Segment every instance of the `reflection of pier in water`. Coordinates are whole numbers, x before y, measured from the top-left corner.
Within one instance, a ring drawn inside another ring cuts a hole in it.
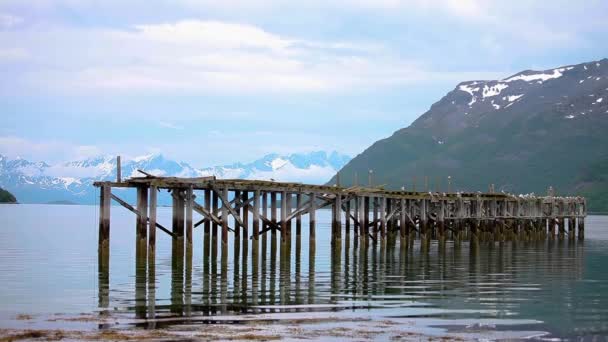
[[[361,300],[377,295],[407,294],[407,280],[431,272],[443,272],[440,279],[452,276],[453,270],[446,266],[447,257],[461,258],[463,240],[469,240],[469,273],[474,274],[473,267],[483,267],[475,259],[479,244],[489,243],[505,255],[511,255],[505,245],[514,248],[522,244],[536,244],[539,249],[563,245],[574,248],[576,234],[581,240],[584,235],[585,200],[579,197],[531,196],[515,196],[499,193],[447,193],[392,191],[369,187],[318,186],[289,183],[236,180],[218,180],[213,177],[199,178],[143,177],[120,181],[120,174],[117,182],[95,182],[100,189],[99,253],[99,307],[108,307],[109,285],[110,203],[112,199],[136,214],[136,268],[135,311],[137,317],[155,318],[158,309],[180,316],[291,310],[287,305],[301,305],[334,304],[346,299]],[[166,310],[156,305],[156,234],[157,228],[172,237],[171,278],[171,303]],[[316,211],[331,206],[331,246],[330,279],[319,278],[315,271]],[[203,245],[202,287],[193,289],[193,235],[196,227],[202,227]],[[159,189],[167,189],[171,194],[173,203],[171,232],[157,221],[157,198]],[[113,187],[137,189],[137,203],[135,208],[111,192]],[[302,233],[302,217],[308,217],[308,232]],[[440,290],[453,285],[439,282]],[[431,267],[438,259],[443,268]],[[565,266],[578,269],[577,263]],[[480,272],[494,272],[489,268]],[[233,254],[229,261],[229,248]]]
[[[532,290],[536,290],[539,271],[560,286],[569,286],[571,280],[580,279],[583,266],[584,242],[569,240],[482,242],[434,242],[428,247],[418,241],[404,241],[396,237],[377,244],[361,244],[345,231],[345,238],[340,245],[331,245],[329,274],[315,269],[316,265],[315,244],[307,245],[305,249],[290,250],[290,246],[271,235],[262,237],[257,242],[243,237],[239,240],[231,240],[228,245],[235,257],[229,266],[228,249],[221,249],[219,260],[210,251],[220,242],[211,236],[204,240],[203,265],[193,272],[193,255],[174,243],[172,251],[170,305],[156,304],[156,264],[143,253],[136,255],[135,304],[131,309],[137,318],[147,320],[146,326],[152,328],[159,324],[154,318],[183,317],[209,323],[215,322],[213,317],[230,315],[376,308],[407,302],[410,307],[433,307],[433,303],[448,296],[454,309],[475,303],[480,309],[510,310],[513,305],[526,305],[516,302],[527,284],[534,284]],[[108,307],[109,300],[108,269],[100,269],[99,303],[102,309]],[[567,298],[558,298],[562,305],[572,305]],[[534,250],[534,263],[524,259]]]

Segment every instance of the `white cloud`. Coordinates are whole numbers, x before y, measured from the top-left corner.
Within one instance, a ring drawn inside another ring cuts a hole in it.
[[[446,0],[445,4],[448,10],[453,14],[458,16],[470,18],[471,17],[477,17],[485,15],[483,10],[479,1],[475,0]]]
[[[162,127],[171,129],[176,130],[183,130],[184,128],[183,126],[177,125],[173,123],[165,121],[160,121],[159,124]]]
[[[102,92],[136,93],[247,94],[298,92],[345,92],[446,79],[460,81],[461,73],[432,72],[422,63],[406,60],[387,48],[376,44],[342,41],[319,41],[300,39],[274,34],[255,26],[224,22],[187,20],[172,23],[137,25],[131,30],[68,29],[61,28],[15,33],[4,38],[18,39],[33,51],[26,72],[17,76],[16,84],[30,89],[73,94]]]
[[[23,18],[10,14],[0,13],[0,28],[9,29],[14,27],[22,23],[23,22]]]
[[[0,136],[0,153],[9,157],[14,158],[20,157],[32,161],[39,161],[52,162],[76,159],[80,159],[98,155],[102,152],[98,147],[89,145],[80,145],[58,140],[54,140],[36,141],[13,136]]]
[[[29,53],[24,49],[20,48],[0,48],[0,62],[3,61],[16,61],[26,59],[29,57]]]
[[[182,44],[204,48],[229,49],[254,48],[261,48],[277,50],[285,49],[291,42],[252,25],[214,21],[183,20],[173,23],[143,25],[136,25],[135,27],[139,32],[138,36],[144,39],[174,44]]]

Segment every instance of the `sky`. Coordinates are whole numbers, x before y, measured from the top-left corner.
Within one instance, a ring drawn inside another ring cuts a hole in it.
[[[158,152],[197,167],[250,161],[269,153],[287,154],[320,150],[337,151],[355,156],[375,141],[407,126],[461,81],[503,78],[526,69],[538,70],[608,58],[608,1],[524,0],[502,1],[482,0],[357,0],[353,1],[205,0],[0,0],[0,154],[53,163],[104,154],[121,154],[126,157]]]

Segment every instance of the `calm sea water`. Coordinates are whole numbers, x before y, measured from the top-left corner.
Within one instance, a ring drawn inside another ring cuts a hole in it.
[[[97,265],[97,206],[25,205],[0,205],[0,327],[14,327],[17,314],[40,315],[89,313],[110,310],[126,317],[200,317],[228,317],[232,321],[270,314],[279,322],[282,317],[320,315],[329,312],[347,317],[363,316],[375,319],[404,319],[426,327],[430,333],[487,329],[512,333],[514,337],[533,336],[568,338],[608,336],[608,216],[589,216],[586,222],[586,240],[582,242],[557,241],[488,243],[472,246],[468,243],[438,245],[434,242],[429,250],[422,250],[417,243],[407,248],[399,245],[362,247],[344,233],[341,248],[332,250],[330,242],[329,212],[319,211],[315,247],[312,251],[308,243],[308,224],[304,216],[301,244],[294,239],[290,250],[281,249],[279,242],[274,250],[269,234],[265,249],[261,243],[256,249],[250,241],[235,248],[232,236],[226,255],[227,264],[223,264],[219,245],[217,256],[205,257],[202,227],[196,229],[192,259],[173,260],[171,239],[159,230],[156,259],[152,274],[146,274],[146,262],[137,261],[135,249],[135,219],[133,214],[120,207],[112,207],[110,272],[107,278],[99,276]],[[159,208],[159,221],[170,227],[170,208]]]

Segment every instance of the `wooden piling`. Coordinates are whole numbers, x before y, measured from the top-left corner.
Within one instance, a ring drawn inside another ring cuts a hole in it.
[[[216,191],[212,191],[212,210],[213,214],[217,216],[219,213],[219,196],[217,192]],[[215,221],[213,221],[212,226],[212,241],[213,241],[217,242],[218,232],[218,223]],[[211,246],[214,247],[218,247],[216,246]]]
[[[192,246],[193,236],[193,211],[194,193],[191,185],[186,191],[185,205],[186,217],[185,221],[186,229],[186,242],[188,246]]]
[[[437,231],[438,239],[441,239],[440,240],[445,238],[445,223],[444,219],[445,215],[445,201],[440,201],[439,205],[439,209],[437,217],[438,222],[437,223]],[[460,218],[460,213],[457,213],[457,220],[461,219]]]
[[[370,197],[364,196],[364,200],[363,221],[364,235],[366,239],[367,239],[369,232],[369,228],[370,226],[369,221],[370,201]]]
[[[116,164],[117,170],[117,176],[116,180],[119,184],[122,180],[121,165],[121,156],[117,156]]]
[[[242,209],[243,232],[243,236],[246,240],[249,236],[249,230],[248,232],[249,224],[249,210],[250,205],[246,204]],[[243,191],[242,194],[242,202],[244,202],[248,201],[249,197],[249,192],[247,191]]]
[[[214,213],[211,209],[211,191],[210,189],[206,189],[205,191],[204,189],[204,206],[207,211],[207,212]],[[203,224],[204,234],[206,240],[209,237],[211,228],[211,221],[210,219],[206,219]]]
[[[284,242],[288,241],[287,234],[288,234],[287,229],[287,193],[288,192],[284,191],[281,194],[281,206],[280,211],[281,215],[280,219],[281,223],[281,241]]]
[[[386,197],[381,197],[380,200],[380,235],[382,239],[385,239],[386,235],[387,225],[387,201]]]
[[[338,193],[335,198],[334,209],[335,209],[334,214],[333,220],[334,224],[333,223],[332,241],[338,244],[340,243],[341,239],[341,229],[342,231],[341,225],[342,203],[342,196]]]
[[[255,190],[254,192],[253,207],[253,238],[256,243],[255,247],[256,245],[257,247],[257,242],[259,237],[260,209],[259,203],[260,201],[260,190]]]
[[[286,195],[287,195],[286,206],[286,212],[289,218],[291,215],[293,203],[292,204],[293,197],[291,192],[287,192]],[[286,225],[287,229],[286,233],[289,240],[290,241],[292,230],[292,225],[291,218],[287,220]]]
[[[271,193],[271,221],[276,227],[277,221],[277,197],[276,199],[277,193],[273,191]],[[276,235],[276,230],[272,229],[271,233],[273,237],[273,239]]]
[[[362,197],[357,197],[357,199],[359,206],[358,212],[359,216],[358,215],[359,229],[359,235],[364,238],[365,232],[365,219],[364,215],[365,211],[365,199]]]
[[[240,239],[241,227],[235,217],[234,219],[234,233],[235,241],[241,240]],[[234,199],[235,205],[237,202],[238,204],[241,199],[241,191],[236,190],[238,191],[234,191]],[[240,217],[242,210],[242,208],[238,210],[235,210]],[[225,206],[226,204],[227,203],[222,204]],[[227,196],[225,198],[228,200]]]
[[[302,222],[301,216],[300,209],[302,205],[302,195],[301,193],[297,193],[296,198],[296,210],[298,210],[298,214],[296,216],[296,236],[300,237],[301,236]]]
[[[311,240],[315,240],[316,216],[316,209],[317,205],[316,194],[314,193],[309,193],[310,201],[311,206],[309,212],[309,239]]]
[[[359,226],[360,222],[359,220],[360,216],[359,215],[359,197],[357,196],[355,196],[354,201],[354,215],[353,215],[356,221],[353,225],[353,232],[355,237],[358,237],[359,233]]]
[[[136,223],[137,235],[138,242],[140,240],[146,240],[147,236],[147,225],[148,203],[148,186],[141,186],[137,188],[137,211],[141,214],[136,216],[137,224]]]
[[[172,191],[172,198],[173,206],[172,204],[173,209],[172,216],[172,227],[173,233],[177,239],[181,239],[183,242],[184,234],[184,202],[182,197],[180,193],[182,190],[175,188]]]
[[[149,207],[148,238],[148,251],[149,257],[154,254],[156,242],[156,234],[157,212],[157,197],[158,191],[157,186],[151,185],[149,191]]]
[[[229,203],[227,203],[228,199],[228,188],[224,187],[222,190],[223,199],[222,200],[222,226],[222,233],[221,238],[222,240],[223,250],[226,250],[226,248],[228,241],[228,207]],[[235,226],[235,230],[238,229]]]
[[[393,228],[394,216],[389,218],[388,216],[392,211],[392,199],[388,198],[387,197],[385,207],[384,214],[387,218],[386,219],[386,224],[384,228],[384,234],[385,236],[389,235]]]
[[[98,248],[100,252],[107,251],[109,252],[110,228],[110,220],[111,198],[111,186],[102,186],[100,189],[100,198],[99,227]]]
[[[406,201],[405,199],[401,199],[399,205],[400,203],[400,222],[399,220],[400,226],[400,238],[402,239],[406,239],[407,235],[406,231],[407,225],[406,219],[407,215],[406,210]]]
[[[427,208],[427,201],[425,200],[420,200],[419,202],[420,214],[420,227],[419,227],[421,239],[423,238],[427,238],[428,219]]]
[[[351,211],[351,200],[347,199],[344,205],[345,205],[345,210],[344,214],[345,220],[345,233],[346,235],[350,235]]]
[[[379,214],[380,206],[378,202],[379,202],[379,198],[377,197],[373,197],[369,199],[372,207],[372,223],[370,228],[371,228],[374,238],[377,239],[379,228],[380,230]]]
[[[268,217],[268,194],[265,190],[263,193],[262,191],[262,200],[261,198],[262,206],[262,212],[264,216],[264,217]],[[267,228],[266,222],[264,221],[263,220],[261,229],[264,230]]]

